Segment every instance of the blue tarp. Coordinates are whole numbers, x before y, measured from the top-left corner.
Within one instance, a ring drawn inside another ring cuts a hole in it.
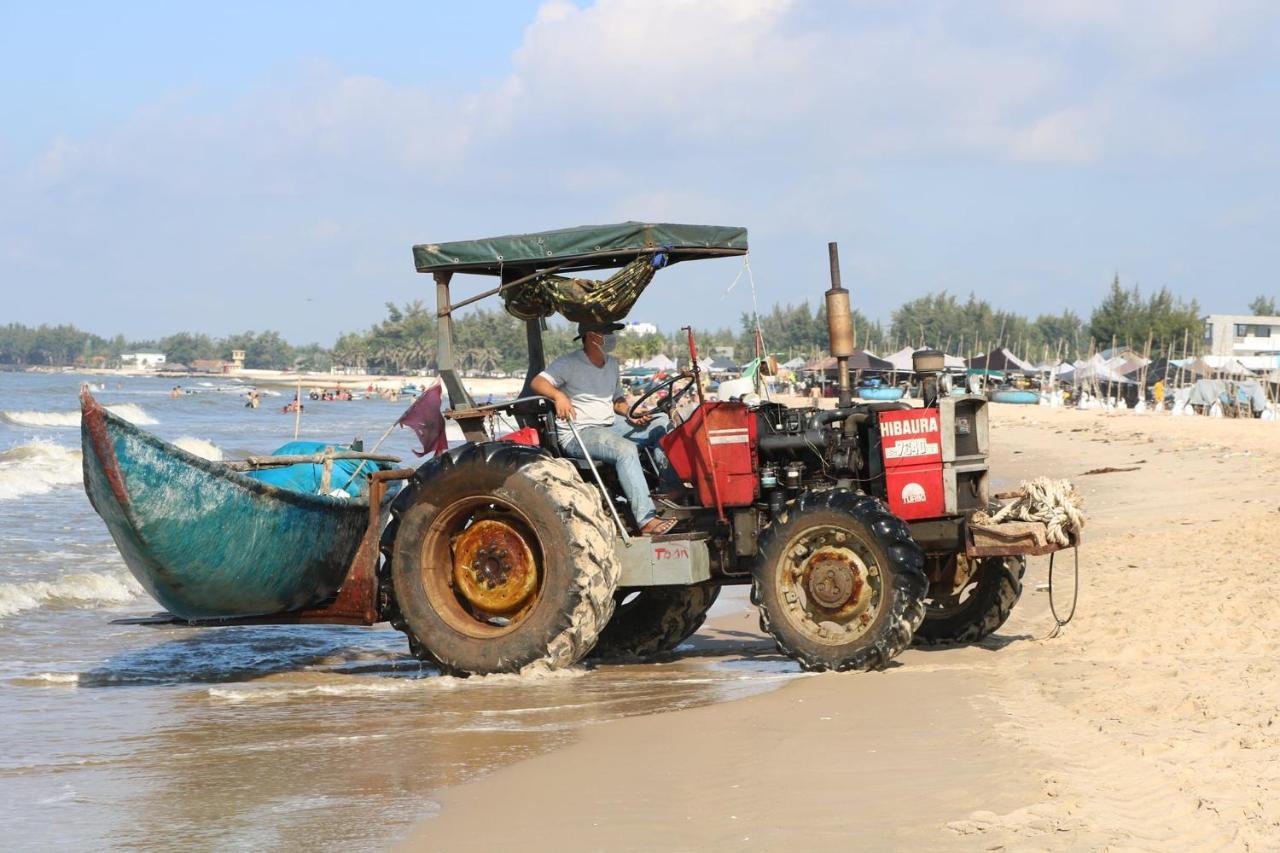
[[[280,488],[312,494],[320,493],[324,466],[320,464],[303,463],[287,466],[246,472],[246,476]],[[350,479],[361,465],[361,460],[333,460],[330,490],[342,488],[353,497],[365,495],[367,488],[366,474],[389,466],[367,460],[356,478]],[[337,451],[351,450],[348,445],[310,441],[291,441],[273,451],[271,455],[276,456],[322,454],[327,446]]]

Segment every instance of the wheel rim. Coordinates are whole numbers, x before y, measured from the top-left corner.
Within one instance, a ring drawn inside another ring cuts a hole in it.
[[[540,597],[544,575],[541,545],[527,518],[517,508],[491,496],[458,501],[442,510],[430,525],[422,545],[419,563],[420,575],[426,597],[437,613],[457,632],[476,638],[491,638],[511,632],[528,616]]]
[[[823,525],[809,528],[794,536],[788,543],[775,578],[779,600],[783,603],[789,619],[808,634],[813,641],[833,645],[843,645],[859,638],[868,632],[880,610],[884,595],[884,576],[878,563],[868,549],[847,530],[836,526]]]

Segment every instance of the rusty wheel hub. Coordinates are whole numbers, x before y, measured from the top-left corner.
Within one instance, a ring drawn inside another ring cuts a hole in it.
[[[808,588],[816,603],[827,609],[839,609],[849,602],[863,584],[862,578],[850,561],[837,554],[826,552],[816,561],[812,562],[808,572]]]
[[[538,570],[532,550],[519,530],[504,520],[483,519],[474,522],[454,538],[453,545],[453,583],[457,595],[474,610],[486,615],[506,616],[516,613],[532,601],[537,588]]]
[[[837,622],[844,622],[866,610],[871,594],[867,566],[853,551],[845,547],[823,546],[812,551],[799,567],[798,584],[802,586],[810,603],[813,615]]]
[[[876,562],[858,546],[849,532],[834,526],[821,525],[806,531],[790,542],[785,559],[790,563],[778,576],[781,596],[797,624],[803,625],[818,642],[846,642],[864,633],[873,621],[882,599],[882,577]]]

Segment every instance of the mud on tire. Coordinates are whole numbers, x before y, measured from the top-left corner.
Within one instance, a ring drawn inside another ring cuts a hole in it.
[[[876,498],[843,489],[803,493],[786,514],[764,532],[753,570],[752,601],[759,606],[761,628],[774,638],[780,651],[797,660],[806,671],[880,670],[911,642],[913,633],[924,618],[923,599],[927,586],[923,553],[906,526]]]
[[[601,635],[591,657],[610,659],[644,659],[671,651],[695,633],[705,620],[708,611],[718,597],[720,585],[705,585],[650,587],[639,590],[621,590],[615,596],[615,612]]]
[[[395,502],[382,540],[386,619],[407,635],[412,653],[452,673],[516,672],[537,663],[556,669],[574,664],[590,651],[611,615],[620,568],[613,546],[614,529],[596,490],[581,480],[572,464],[533,448],[489,441],[455,448],[424,465]]]
[[[988,557],[980,562],[971,583],[959,594],[945,599],[928,595],[925,602],[925,619],[915,633],[915,642],[922,645],[939,644],[964,644],[978,642],[996,631],[1005,623],[1022,592],[1022,581],[1026,568],[1025,557]]]

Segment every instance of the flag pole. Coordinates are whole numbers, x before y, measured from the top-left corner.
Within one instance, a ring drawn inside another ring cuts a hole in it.
[[[386,440],[394,429],[399,425],[404,416],[403,412],[386,430],[373,446],[369,453],[376,453],[381,444]],[[360,473],[368,460],[362,460],[350,477],[341,488],[345,490],[346,486],[350,484]],[[436,385],[440,385],[439,380]]]

